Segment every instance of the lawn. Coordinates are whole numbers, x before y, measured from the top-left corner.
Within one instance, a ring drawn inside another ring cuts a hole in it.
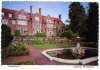
[[[46,44],[34,45],[33,44],[34,48],[39,49],[43,49],[56,48],[66,48],[72,46],[73,46],[73,45],[66,43],[60,43],[54,44],[44,43]]]

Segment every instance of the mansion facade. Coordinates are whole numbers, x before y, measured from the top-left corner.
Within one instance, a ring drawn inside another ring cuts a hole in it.
[[[4,8],[2,8],[2,10],[1,17],[2,15],[1,23],[4,24],[5,24],[11,27],[11,35],[14,35],[14,31],[17,30],[19,30],[21,35],[21,36],[25,36],[27,32],[28,35],[33,35],[37,33],[37,32],[40,33],[46,33],[46,35],[47,37],[52,36],[56,36],[58,32],[59,33],[64,32],[65,30],[65,26],[63,22],[61,20],[61,13],[58,18],[52,17],[49,15],[46,16],[42,15],[42,10],[43,9],[39,8],[39,14],[38,12],[34,13],[32,13],[32,6],[30,6],[30,10],[29,14],[28,12],[25,12],[22,8],[20,11]]]

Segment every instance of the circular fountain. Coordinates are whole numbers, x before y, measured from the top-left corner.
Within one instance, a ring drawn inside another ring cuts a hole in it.
[[[42,54],[48,58],[48,59],[53,60],[59,62],[66,63],[77,64],[81,64],[79,63],[84,64],[85,64],[95,61],[99,60],[98,59],[98,54],[97,50],[99,50],[97,48],[83,47],[80,46],[80,42],[85,39],[81,37],[78,37],[73,39],[77,41],[77,43],[76,47],[65,48],[51,49],[43,51]]]

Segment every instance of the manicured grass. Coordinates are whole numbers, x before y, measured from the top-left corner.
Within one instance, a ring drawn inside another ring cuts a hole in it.
[[[73,45],[66,43],[62,43],[52,44],[46,43],[44,44],[36,45],[32,45],[37,49],[42,49],[55,48],[66,48],[72,46],[73,46]]]
[[[10,63],[10,65],[35,65],[34,61],[33,60],[29,60],[27,61],[23,61]]]

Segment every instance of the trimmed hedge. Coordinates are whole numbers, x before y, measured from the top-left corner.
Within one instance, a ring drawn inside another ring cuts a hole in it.
[[[38,33],[34,34],[34,37],[46,37],[46,34],[44,33]]]
[[[1,39],[1,46],[3,47],[8,45],[11,41],[11,28],[8,26],[4,24],[2,24],[1,29],[2,29],[1,36],[2,34]]]
[[[27,49],[26,51],[22,51],[14,52],[9,53],[8,57],[9,56],[24,56],[29,55],[29,51]]]

